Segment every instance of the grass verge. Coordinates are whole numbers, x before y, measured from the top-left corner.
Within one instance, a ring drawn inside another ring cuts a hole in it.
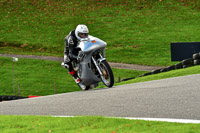
[[[78,91],[80,90],[72,78],[68,73],[66,69],[65,69],[60,66],[60,62],[29,59],[19,59],[19,61],[14,63],[15,86],[16,95],[18,95],[19,93],[18,89],[20,84],[20,94],[21,96],[36,95],[42,96],[45,95],[51,95],[57,93],[65,93],[74,91]],[[137,77],[147,72],[143,71],[138,71],[122,69],[118,69],[112,68],[114,74],[115,80],[115,85],[120,85],[134,83],[161,79],[174,77],[187,75],[196,74],[200,73],[200,66],[195,66],[187,68],[180,69],[152,75],[141,77]],[[0,95],[13,95],[13,66],[11,58],[4,57],[0,57],[0,91]],[[136,79],[134,79],[118,83],[118,76],[122,79],[132,77]],[[105,87],[101,82],[100,87]]]
[[[179,123],[157,122],[153,121],[133,120],[128,120],[115,118],[95,117],[91,116],[79,117],[65,117],[65,118],[45,116],[14,116],[0,115],[0,125],[1,133],[11,133],[9,132],[16,133],[33,133],[37,132],[44,133],[96,133],[131,133],[195,133],[200,132],[200,125],[198,124],[185,124]]]
[[[29,59],[22,59],[20,58],[18,62],[14,62],[14,69],[15,89],[16,95],[19,95],[19,93],[18,89],[20,88],[20,94],[21,96],[36,95],[42,96],[45,95],[50,95],[57,93],[65,93],[74,91],[78,91],[80,90],[76,83],[75,83],[73,79],[68,73],[67,69],[62,68],[60,62],[52,61],[39,60]],[[0,57],[0,95],[14,95],[13,92],[13,63],[11,58],[4,57]],[[114,75],[116,84],[118,81],[118,77],[122,78],[120,79],[131,77],[136,77],[146,72],[142,71],[135,71],[123,69],[118,69],[112,68]],[[105,86],[100,85],[104,88]]]
[[[1,0],[0,3],[0,28],[0,49],[1,53],[35,54],[42,55],[54,55],[63,56],[64,38],[69,32],[70,30],[75,29],[76,25],[83,23],[89,26],[90,34],[102,39],[108,43],[107,56],[108,60],[112,62],[119,62],[135,64],[154,65],[164,66],[173,64],[170,59],[170,42],[190,42],[199,41],[200,27],[200,16],[199,9],[200,2],[196,0],[187,1],[189,0],[144,0],[140,1],[136,0],[97,0],[71,0],[67,1],[63,0],[56,1],[52,0],[45,1],[41,0],[24,0],[20,1],[16,0]]]
[[[200,74],[200,67],[199,65],[197,66],[189,67],[187,68],[174,70],[170,71],[157,74],[147,76],[141,77],[126,81],[119,83],[115,84],[117,85],[120,85],[134,83],[148,81],[157,80],[169,78],[181,76],[196,74]]]

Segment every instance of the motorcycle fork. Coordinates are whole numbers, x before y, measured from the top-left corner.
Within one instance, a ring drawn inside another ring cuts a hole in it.
[[[92,60],[96,67],[100,75],[102,76],[102,73],[99,67],[99,66],[96,61],[93,57],[92,55]]]
[[[99,53],[100,58],[96,61],[92,55],[92,60],[96,67],[100,75],[100,76],[107,75],[107,73],[105,71],[104,73],[105,69],[102,74],[102,72],[100,66],[99,68],[99,63],[103,61],[104,60],[106,59],[100,54]],[[98,63],[97,64],[97,62],[98,62]]]

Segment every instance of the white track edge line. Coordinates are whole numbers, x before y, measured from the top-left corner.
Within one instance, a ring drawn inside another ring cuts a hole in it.
[[[135,120],[139,120],[154,121],[166,122],[177,123],[187,123],[200,124],[200,120],[185,119],[179,119],[165,118],[147,118],[133,117],[104,117],[107,118],[115,118],[124,119]],[[64,116],[60,115],[62,116],[58,115],[56,115],[52,117],[77,117],[75,116]]]

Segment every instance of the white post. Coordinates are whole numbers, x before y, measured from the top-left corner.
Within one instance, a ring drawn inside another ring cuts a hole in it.
[[[13,65],[12,63],[13,69],[13,93],[15,96],[15,86],[14,73],[14,62],[17,62],[18,60],[18,58],[14,57],[12,57]]]
[[[13,93],[15,96],[15,86],[14,73],[14,60],[12,64],[13,68]]]

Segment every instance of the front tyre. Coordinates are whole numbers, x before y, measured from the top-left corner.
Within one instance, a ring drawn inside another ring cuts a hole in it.
[[[102,73],[101,78],[102,82],[108,87],[112,87],[114,83],[114,78],[112,70],[110,66],[107,62],[108,61],[104,60],[103,61],[99,63],[99,66]]]

